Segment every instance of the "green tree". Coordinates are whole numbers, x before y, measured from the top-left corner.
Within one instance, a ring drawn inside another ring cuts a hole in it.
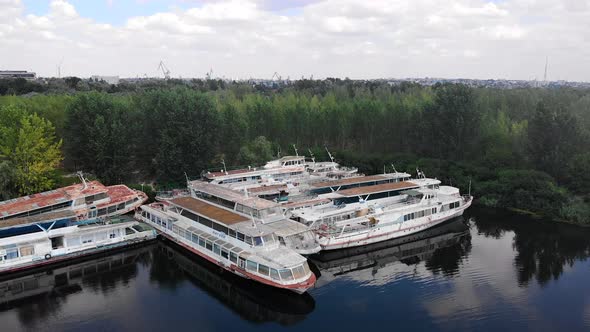
[[[0,144],[0,157],[6,160],[13,167],[14,181],[14,185],[19,194],[28,194],[43,191],[51,188],[54,183],[53,175],[62,158],[60,149],[62,142],[55,139],[55,130],[51,123],[35,114],[23,116],[20,120],[18,127],[7,128],[7,127],[2,128],[2,141]]]
[[[270,160],[273,156],[272,144],[263,136],[259,136],[251,142],[241,148],[239,153],[238,158],[241,164],[258,165]]]

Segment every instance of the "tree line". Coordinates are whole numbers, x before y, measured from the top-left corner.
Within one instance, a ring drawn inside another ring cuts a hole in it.
[[[228,166],[259,164],[278,154],[293,154],[293,143],[302,151],[312,150],[318,159],[328,159],[323,147],[328,146],[343,164],[359,166],[366,173],[381,172],[393,162],[398,170],[413,171],[416,167],[466,191],[469,185],[480,203],[488,206],[516,208],[581,223],[590,220],[590,199],[587,188],[590,182],[590,91],[570,88],[550,89],[509,89],[474,88],[456,84],[440,84],[430,87],[407,83],[392,85],[382,82],[365,82],[329,79],[322,81],[305,80],[280,88],[262,88],[245,84],[190,83],[184,84],[167,82],[165,86],[143,87],[134,91],[97,91],[38,95],[25,97],[9,96],[0,98],[0,131],[4,142],[13,142],[24,125],[23,120],[11,120],[17,112],[24,118],[39,117],[46,125],[35,125],[35,130],[53,131],[53,135],[43,134],[47,144],[63,152],[60,169],[89,171],[106,183],[131,182],[182,183],[185,173],[193,177],[209,167],[220,168],[222,159]],[[13,196],[53,185],[51,171],[46,172],[40,186],[27,188],[13,172],[3,172],[0,181],[4,196]],[[0,143],[2,154],[0,167],[16,170],[20,162],[11,157],[17,145]],[[54,156],[38,155],[53,169],[56,164]]]

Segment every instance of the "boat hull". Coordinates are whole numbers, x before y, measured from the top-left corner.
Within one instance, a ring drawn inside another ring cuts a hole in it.
[[[158,233],[161,237],[178,245],[192,253],[226,270],[239,276],[259,282],[266,285],[295,292],[295,293],[300,294],[304,293],[315,284],[316,280],[315,274],[311,273],[310,277],[304,281],[299,283],[286,285],[278,283],[262,278],[243,269],[234,264],[228,266],[191,246],[177,240],[171,235],[161,231],[157,230]]]
[[[10,276],[29,271],[63,263],[74,260],[79,260],[105,253],[120,250],[125,248],[137,246],[154,240],[156,239],[156,233],[152,236],[148,236],[141,238],[136,238],[123,241],[98,247],[92,248],[57,256],[52,256],[47,259],[24,262],[21,264],[8,267],[0,267],[0,278],[4,278]]]
[[[410,224],[412,225],[408,227],[403,227],[403,222],[398,229],[381,231],[378,227],[373,230],[359,234],[355,234],[339,237],[320,237],[318,241],[323,250],[334,250],[362,246],[389,240],[417,233],[438,225],[448,220],[461,216],[465,210],[471,205],[472,199],[471,199],[451,213],[446,214],[436,218],[428,218],[424,217],[423,222]]]

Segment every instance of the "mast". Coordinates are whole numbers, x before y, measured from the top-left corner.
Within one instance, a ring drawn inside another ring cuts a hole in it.
[[[325,149],[327,152],[331,161],[334,162],[334,159],[332,155],[328,149],[326,145],[325,148]]]

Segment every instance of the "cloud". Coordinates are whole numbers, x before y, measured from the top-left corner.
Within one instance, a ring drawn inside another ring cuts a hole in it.
[[[118,25],[105,24],[90,17],[83,17],[71,3],[63,0],[52,1],[48,13],[41,15],[27,15],[21,0],[0,0],[0,47],[3,51],[3,65],[8,68],[33,70],[42,75],[55,75],[55,65],[63,58],[62,72],[69,75],[116,74],[123,76],[154,76],[160,59],[164,60],[174,76],[201,77],[212,67],[215,76],[238,77],[270,77],[276,70],[283,76],[346,77],[359,78],[428,76],[447,77],[530,79],[542,75],[546,55],[550,58],[549,79],[590,80],[590,0],[505,0],[501,2],[490,2],[486,0],[415,0],[411,1],[295,0],[220,0],[182,1],[182,6],[149,15],[138,16],[130,14],[125,23]]]

